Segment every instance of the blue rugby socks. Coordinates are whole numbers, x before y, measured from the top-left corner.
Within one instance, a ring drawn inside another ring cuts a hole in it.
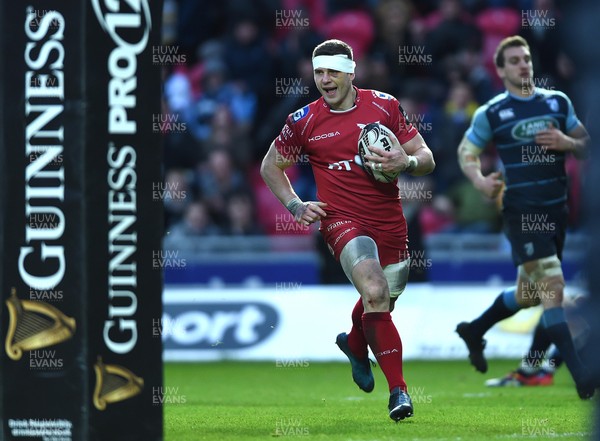
[[[582,377],[586,375],[585,369],[579,357],[572,339],[570,331],[566,322],[564,311],[562,307],[556,307],[554,308],[546,309],[542,315],[541,322],[552,341],[556,346],[568,368],[573,378],[576,382],[580,381]]]
[[[475,333],[482,336],[496,323],[515,314],[521,308],[515,299],[516,286],[504,290],[496,299],[492,305],[479,317],[471,322],[469,328]]]
[[[546,330],[541,322],[536,326],[530,348],[526,355],[522,361],[521,369],[526,372],[530,372],[535,371],[541,367],[544,359],[549,358],[548,350],[552,342]]]

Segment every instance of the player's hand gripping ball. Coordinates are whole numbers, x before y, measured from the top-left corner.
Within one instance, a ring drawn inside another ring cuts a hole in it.
[[[363,168],[371,177],[380,182],[390,183],[395,180],[400,173],[384,172],[377,169],[377,163],[372,163],[376,168],[372,168],[369,160],[365,158],[365,155],[378,155],[367,148],[370,146],[379,147],[389,152],[394,147],[393,144],[400,145],[394,133],[387,127],[377,122],[366,124],[361,131],[358,140],[358,151],[362,162]]]

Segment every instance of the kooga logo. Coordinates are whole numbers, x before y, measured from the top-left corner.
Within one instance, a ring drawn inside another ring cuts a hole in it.
[[[220,303],[165,304],[162,322],[162,336],[165,349],[214,349],[218,350],[243,348],[255,345],[267,340],[275,330],[279,322],[279,316],[276,310],[269,305],[257,302],[243,303],[235,303],[224,302]]]

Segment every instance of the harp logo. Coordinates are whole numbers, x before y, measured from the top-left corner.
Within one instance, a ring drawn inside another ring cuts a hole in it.
[[[96,377],[96,381],[93,396],[93,402],[95,407],[101,411],[105,410],[108,404],[114,403],[126,400],[137,395],[142,391],[145,381],[123,366],[111,364],[104,364],[101,357],[99,357],[94,367]]]
[[[20,360],[24,351],[34,351],[55,345],[69,339],[74,335],[76,327],[75,319],[67,316],[53,306],[41,301],[31,300],[20,300],[17,296],[14,287],[11,292],[11,297],[6,302],[9,314],[9,324],[5,344],[5,349],[9,358],[16,361]]]

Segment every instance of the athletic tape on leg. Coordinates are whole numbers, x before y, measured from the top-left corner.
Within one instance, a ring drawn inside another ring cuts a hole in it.
[[[353,283],[352,278],[352,270],[357,264],[367,259],[375,259],[379,261],[378,253],[376,244],[374,240],[367,236],[358,236],[358,237],[351,239],[344,247],[340,255],[340,263],[348,279]]]
[[[392,264],[386,266],[383,270],[388,283],[390,293],[390,297],[395,298],[401,295],[405,289],[407,284],[410,267],[410,257],[406,259],[406,260]]]
[[[359,263],[367,259],[375,259],[379,261],[377,246],[374,240],[367,236],[359,236],[349,241],[343,249],[340,255],[340,263],[348,279],[353,283],[351,275],[354,267]],[[388,283],[390,293],[390,297],[395,298],[402,294],[406,286],[408,278],[410,265],[410,257],[404,261],[388,265],[383,270],[385,276]]]
[[[561,263],[556,254],[552,256],[546,257],[537,260],[537,265],[531,273],[527,273],[523,265],[519,265],[518,269],[519,275],[534,283],[538,282],[546,277],[554,277],[563,275],[562,270]]]

